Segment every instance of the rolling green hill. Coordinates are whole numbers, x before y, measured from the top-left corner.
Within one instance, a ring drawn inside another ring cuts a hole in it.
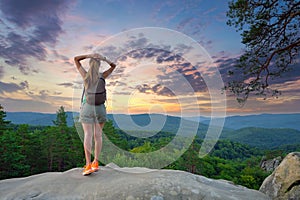
[[[234,130],[230,132],[228,132],[222,135],[221,138],[225,138],[230,140],[233,141],[257,147],[264,149],[272,149],[281,146],[289,144],[300,144],[300,131],[294,129],[282,128],[273,128],[269,129],[265,128],[249,127],[247,128],[243,128],[238,130]]]
[[[204,122],[200,123],[194,120],[189,120],[175,116],[169,116],[157,114],[143,114],[135,115],[113,114],[108,114],[108,119],[112,121],[114,125],[117,129],[126,130],[125,132],[130,133],[128,130],[134,132],[135,137],[147,137],[159,132],[159,131],[177,134],[181,123],[184,127],[183,128],[184,132],[179,133],[183,135],[194,135],[195,133],[193,127],[198,126],[197,132],[197,136],[202,139],[205,137],[209,125]],[[300,130],[288,128],[280,128],[248,127],[239,129],[235,128],[231,129],[226,127],[227,122],[224,127],[221,136],[222,139],[226,139],[237,142],[250,145],[255,147],[272,149],[286,145],[300,144]],[[286,122],[285,127],[291,126],[292,127],[296,126],[295,123],[286,123],[297,120],[299,118],[300,114],[287,114],[269,115],[263,114],[265,115],[241,116],[237,116],[225,118],[231,122],[231,125],[238,124],[252,124],[259,126],[267,121],[275,121],[271,124],[281,121],[280,125]],[[56,114],[49,114],[25,112],[15,113],[7,112],[7,120],[8,120],[15,124],[24,124],[46,126],[53,125],[52,121],[56,119]],[[73,112],[66,112],[68,116],[67,122],[69,126],[73,125]],[[255,123],[254,119],[259,120],[260,118],[260,123]],[[74,114],[78,117],[78,112]],[[245,121],[246,119],[247,123],[240,123]],[[157,124],[150,121],[154,120]]]
[[[271,128],[289,128],[293,129],[300,130],[300,114],[298,113],[291,113],[289,114],[260,114],[252,115],[238,116],[240,115],[234,116],[227,116],[225,122],[224,126],[231,129],[237,130],[243,128],[250,127]],[[210,118],[204,117],[190,117],[192,118],[187,118],[187,119],[200,122],[204,124],[209,124],[210,120]]]

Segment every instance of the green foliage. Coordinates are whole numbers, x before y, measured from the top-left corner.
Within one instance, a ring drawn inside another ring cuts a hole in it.
[[[300,139],[299,135],[300,133],[298,130],[290,129],[284,128],[286,129],[271,129],[252,127],[248,127],[250,128],[243,128],[232,132],[226,136],[226,139],[233,141],[234,141],[263,149],[268,149],[277,148],[280,146],[287,144],[300,144]]]
[[[4,109],[0,103],[0,135],[6,130],[7,130],[10,124],[10,121],[5,120],[6,115],[6,111],[5,113]]]
[[[282,157],[283,156],[290,152],[300,152],[300,143],[296,143],[298,144],[286,144],[278,146],[280,147],[275,147],[270,150],[272,151],[279,151],[279,153]]]
[[[130,149],[127,142],[123,139],[121,134],[114,128],[113,123],[111,120],[106,122],[104,128],[103,127],[103,132],[107,137],[110,141],[118,147],[125,150],[129,150]]]
[[[244,185],[245,186],[249,188],[256,189],[258,190],[262,182],[263,182],[267,175],[270,175],[264,171],[260,168],[256,166],[257,167],[252,167],[246,166],[248,167],[244,168],[240,174],[239,178],[237,179],[236,184]]]
[[[256,182],[254,177],[250,175],[241,175],[239,181],[240,184],[245,186],[249,188],[253,188],[256,187]]]
[[[0,151],[0,177],[1,179],[15,177],[24,176],[28,175],[29,167],[26,162],[26,156],[23,154],[22,149],[23,149],[21,137],[16,132],[10,131],[6,131],[1,135],[0,140],[1,144]]]
[[[211,153],[212,156],[215,156],[220,158],[232,160],[235,159],[240,159],[249,158],[252,156],[258,156],[262,155],[262,152],[257,149],[253,147],[248,146],[248,145],[235,142],[227,140],[221,140],[223,141],[218,141],[214,147],[213,151]]]
[[[201,175],[211,178],[218,179],[223,179],[227,180],[232,181],[237,184],[243,185],[250,188],[254,189],[258,189],[261,184],[268,174],[262,170],[259,166],[264,151],[245,145],[234,142],[223,140],[218,141],[211,153],[203,158],[199,158],[198,154],[200,147],[201,142],[196,140],[195,140],[188,150],[175,162],[165,168],[170,169],[182,170]]]
[[[152,152],[154,149],[150,142],[146,142],[141,146],[133,148],[130,152],[135,153],[145,153]]]
[[[59,127],[67,127],[67,115],[65,111],[63,106],[62,105],[56,113],[56,120],[53,121],[54,125],[58,126]]]
[[[82,144],[74,127],[67,127],[63,108],[61,107],[58,114],[56,126],[41,127],[37,127],[26,125],[27,124],[12,126],[14,129],[7,129],[0,137],[1,146],[0,151],[0,170],[0,179],[26,176],[43,172],[52,171],[63,171],[75,167],[83,165],[84,157]]]
[[[216,179],[225,179],[244,186],[257,190],[268,174],[262,170],[259,166],[262,157],[267,158],[273,158],[279,156],[283,157],[292,150],[300,150],[300,144],[286,145],[282,146],[263,146],[263,142],[268,143],[264,137],[261,138],[252,133],[258,130],[263,130],[260,135],[266,134],[269,140],[273,137],[279,137],[275,129],[261,129],[251,128],[238,130],[232,137],[236,137],[243,143],[239,134],[245,135],[248,140],[259,144],[266,149],[254,147],[237,142],[226,140],[219,140],[214,147],[210,154],[202,158],[198,157],[202,142],[200,135],[195,138],[185,137],[179,137],[174,140],[174,134],[165,132],[160,132],[148,138],[136,138],[120,130],[114,128],[112,121],[108,121],[105,125],[103,130],[104,134],[103,147],[100,160],[103,164],[113,162],[122,167],[134,167],[136,166],[154,168],[159,168],[162,161],[170,164],[164,168],[169,169],[182,170]],[[25,125],[14,125],[4,126],[3,132],[0,136],[0,179],[28,176],[34,174],[50,171],[64,171],[76,167],[80,167],[84,165],[83,136],[83,132],[81,124],[77,123],[72,127],[66,126],[65,113],[62,106],[57,113],[57,119],[54,126],[41,127]],[[105,146],[108,141],[118,148],[125,151],[116,151]],[[170,145],[171,148],[161,151],[157,151]],[[294,138],[286,138],[286,143],[290,139],[297,140]],[[185,150],[191,140],[192,144]],[[136,132],[134,134],[146,134]],[[149,156],[152,152],[156,152],[150,156]],[[283,143],[275,143],[279,145]],[[174,162],[174,158],[178,159]]]

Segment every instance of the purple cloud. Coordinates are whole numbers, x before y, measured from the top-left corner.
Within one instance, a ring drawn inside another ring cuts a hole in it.
[[[59,91],[56,91],[52,94],[57,95],[61,95],[63,93]]]
[[[135,36],[128,37],[124,45],[120,47],[116,47],[112,45],[97,48],[97,52],[107,56],[110,55],[120,62],[124,62],[129,58],[136,60],[150,59],[160,65],[164,65],[164,67],[160,67],[158,68],[162,73],[156,76],[158,82],[154,83],[140,85],[136,88],[142,93],[153,93],[164,96],[173,96],[176,94],[190,94],[196,92],[200,92],[207,91],[207,87],[203,79],[197,69],[197,66],[194,66],[186,60],[184,59],[183,55],[189,53],[193,47],[183,43],[178,43],[173,50],[171,46],[160,44],[159,45],[151,43],[149,39],[142,33]],[[124,71],[124,67],[119,64],[117,69],[110,78],[114,81],[119,79]],[[116,84],[115,82],[110,85]],[[173,53],[178,52],[180,53]]]
[[[56,50],[54,50],[51,52],[55,55],[54,56],[66,62],[69,62],[69,57],[63,55],[58,53]]]
[[[223,57],[223,58],[216,60],[215,62],[218,66],[221,75],[224,82],[237,81],[246,80],[244,79],[250,78],[250,75],[245,75],[242,68],[237,68],[238,58]],[[286,72],[282,73],[282,75],[277,77],[274,77],[269,80],[269,85],[275,84],[279,84],[284,83],[288,81],[292,81],[299,80],[300,74],[299,62],[298,60],[293,64],[291,64]],[[270,66],[270,70],[273,70],[274,66],[273,62]]]
[[[115,81],[110,81],[110,82],[105,85],[107,86],[126,86],[128,85],[124,82],[118,81],[119,80]]]
[[[24,81],[20,83],[20,86],[23,88],[27,88],[28,89],[29,88],[29,84],[28,81]]]
[[[9,83],[1,82],[0,80],[0,94],[3,94],[5,92],[10,93],[15,92],[21,90],[22,90],[29,87],[29,85],[27,81],[22,82],[19,84],[13,83]]]
[[[72,83],[61,83],[56,85],[58,85],[58,86],[71,87],[72,88],[74,84]]]
[[[45,99],[49,97],[49,95],[50,91],[48,90],[40,90],[39,93],[40,96],[38,96],[42,99]]]
[[[6,31],[0,34],[0,40],[2,41],[0,44],[0,57],[4,58],[6,64],[18,67],[22,73],[27,74],[31,71],[31,67],[27,63],[27,59],[31,57],[35,58],[39,60],[44,60],[47,55],[45,45],[55,45],[58,37],[63,31],[62,28],[62,22],[60,18],[64,11],[67,9],[69,1],[65,0],[60,1],[56,0],[52,1],[48,0],[39,1],[39,0],[26,1],[12,0],[2,0],[0,3],[0,9],[2,13],[0,27],[4,27]]]
[[[161,74],[157,75],[157,79],[162,82],[157,84],[157,88],[154,86],[150,86],[146,84],[139,86],[138,90],[143,93],[146,93],[151,91],[159,95],[170,96],[174,96],[174,92],[178,94],[182,94],[188,91],[182,90],[182,88],[186,88],[186,83],[192,88],[194,92],[206,91],[207,87],[201,75],[197,70],[192,64],[188,62],[182,57],[171,52],[167,51],[157,48],[146,48],[144,49],[138,49],[128,53],[126,56],[137,59],[140,59],[152,57],[155,58],[157,63],[167,65],[164,67],[160,67]],[[187,52],[190,48],[188,46],[181,45]],[[168,88],[172,88],[176,91],[172,91]],[[183,81],[177,81],[181,79]]]
[[[192,64],[186,61],[182,56],[166,50],[162,47],[156,46],[150,43],[143,48],[132,48],[137,46],[137,42],[141,44],[141,46],[145,46],[146,40],[141,39],[134,43],[128,42],[128,43],[128,49],[135,49],[127,52],[120,57],[120,61],[124,61],[128,58],[132,58],[136,60],[149,59],[154,59],[157,64],[164,64],[164,67],[159,67],[159,70],[163,73],[161,73],[156,76],[157,80],[157,83],[148,84],[144,84],[137,86],[138,91],[142,93],[154,93],[158,95],[171,97],[177,94],[188,94],[207,90],[207,87],[200,73],[197,71],[196,66],[192,66]],[[184,44],[180,44],[175,47],[181,49],[186,52],[190,51],[191,47]],[[113,76],[113,80],[118,79],[122,73],[123,69],[121,66],[121,71],[116,71]]]
[[[171,97],[176,95],[171,91],[171,90],[166,87],[161,85],[162,84],[157,84],[153,86],[151,86],[147,84],[144,84],[137,86],[137,90],[141,93],[154,93],[158,95]]]
[[[0,79],[2,79],[4,75],[4,67],[2,66],[0,66]]]
[[[172,89],[172,92],[178,95],[179,94],[187,95],[196,92],[200,92],[207,91],[207,87],[205,82],[201,76],[201,74],[189,63],[181,63],[177,64],[173,64],[166,67],[173,70],[163,70],[166,68],[161,68],[162,74],[157,75],[158,80],[160,80],[166,88],[168,88]]]

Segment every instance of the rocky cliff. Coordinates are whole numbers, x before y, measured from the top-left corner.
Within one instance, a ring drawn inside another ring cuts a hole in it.
[[[90,199],[125,200],[176,200],[182,199],[221,200],[264,200],[269,199],[266,195],[258,191],[248,189],[244,187],[236,185],[224,180],[214,180],[182,171],[168,170],[151,170],[144,168],[120,168],[113,164],[102,167],[99,171],[88,176],[82,176],[80,167],[62,173],[54,172],[46,173],[23,178],[19,178],[4,180],[0,181],[0,197],[5,200],[14,199],[70,199],[82,199],[86,200]]]
[[[281,156],[278,156],[278,157],[271,159],[267,160],[265,157],[261,160],[260,167],[265,170],[265,171],[270,172],[274,171],[279,165],[282,160]]]
[[[271,198],[275,200],[300,200],[300,152],[294,152],[289,154],[288,154],[270,176],[266,178],[260,188],[260,191],[266,194]]]

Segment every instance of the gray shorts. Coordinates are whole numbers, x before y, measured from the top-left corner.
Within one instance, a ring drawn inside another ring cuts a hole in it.
[[[106,122],[106,108],[104,104],[98,105],[97,106],[91,105],[87,104],[89,103],[84,103],[81,108],[80,112],[80,116],[79,121],[82,123],[102,123]]]

